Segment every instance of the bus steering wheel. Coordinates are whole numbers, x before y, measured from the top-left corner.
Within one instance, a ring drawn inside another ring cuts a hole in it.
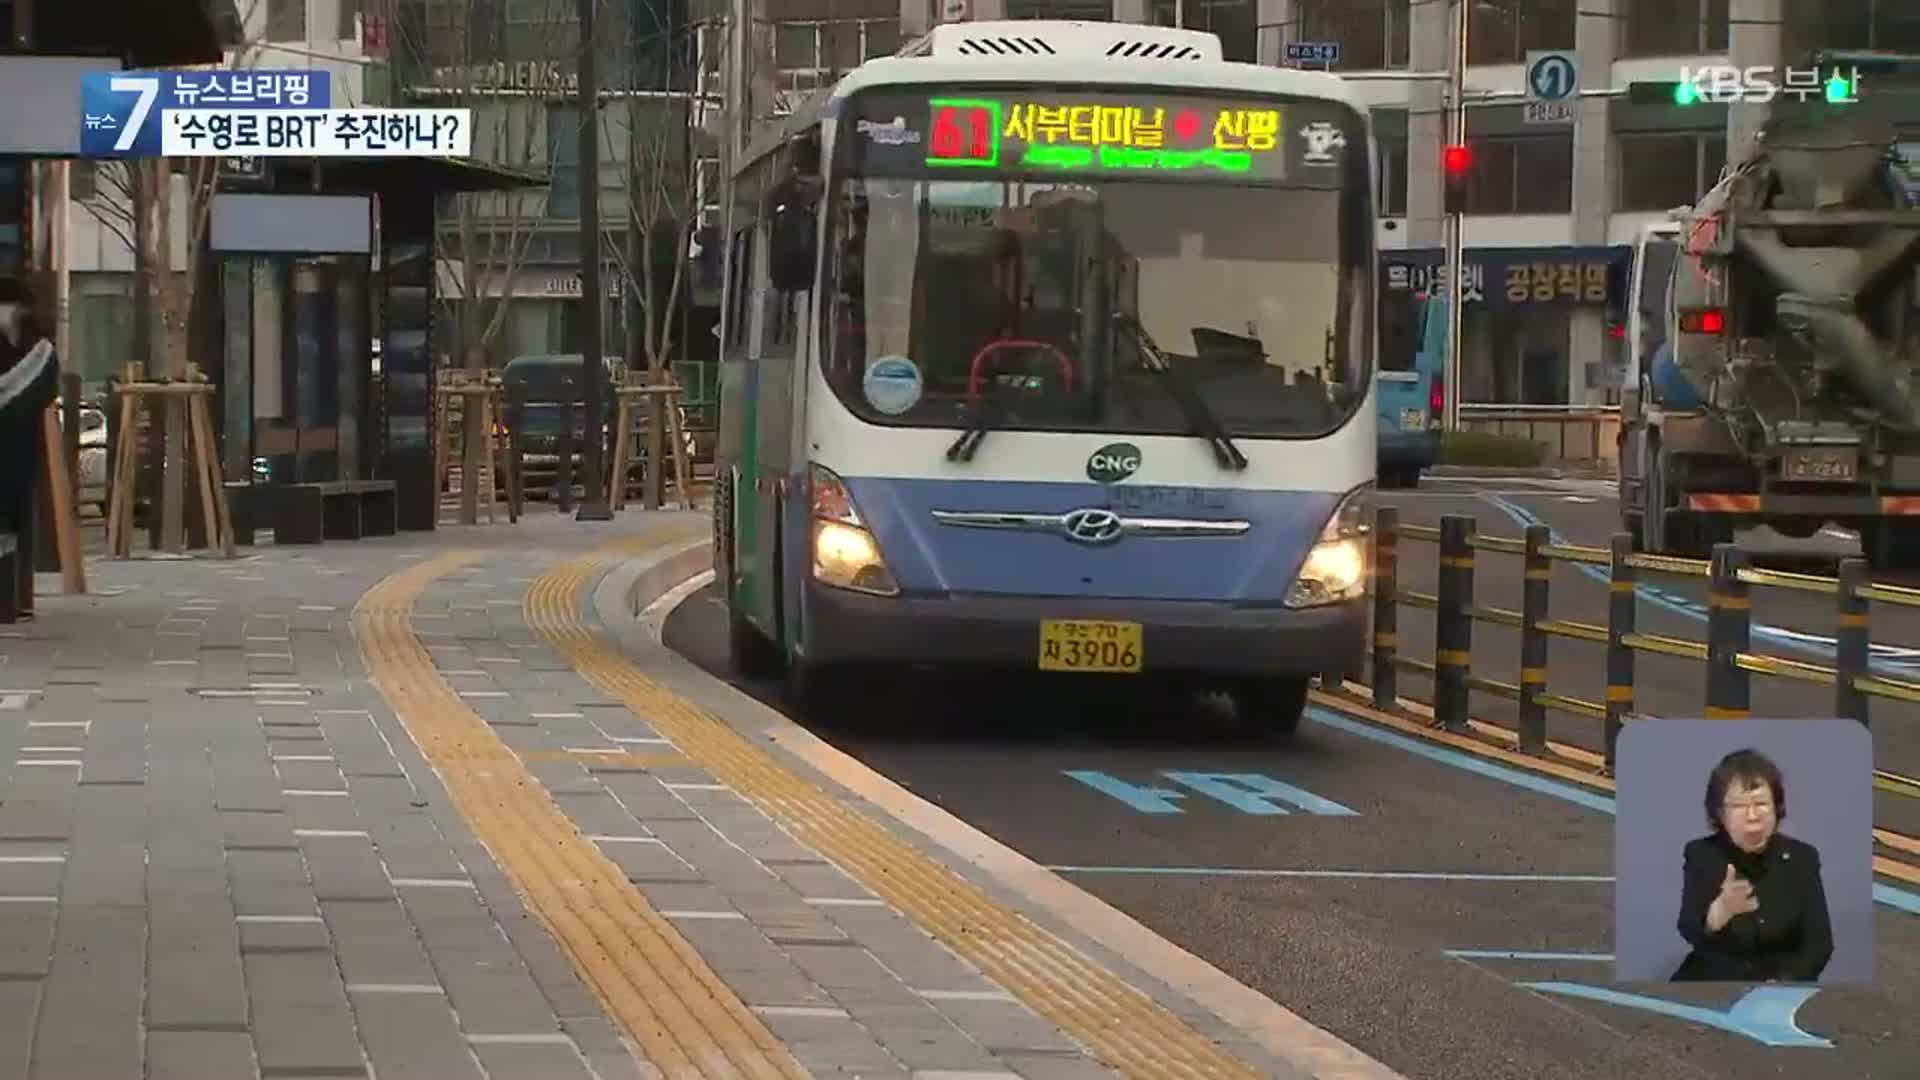
[[[969,398],[978,398],[981,392],[984,372],[992,371],[987,362],[1000,352],[1017,349],[1025,349],[1051,353],[1059,370],[1067,391],[1072,392],[1074,381],[1074,365],[1071,359],[1057,347],[1049,343],[1030,339],[1003,338],[988,343],[974,355],[970,367],[968,389]]]

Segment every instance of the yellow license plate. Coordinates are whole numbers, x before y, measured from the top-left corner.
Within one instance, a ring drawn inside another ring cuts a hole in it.
[[[1040,623],[1039,669],[1045,671],[1135,673],[1142,671],[1143,662],[1142,627],[1139,623],[1095,620],[1045,620]]]

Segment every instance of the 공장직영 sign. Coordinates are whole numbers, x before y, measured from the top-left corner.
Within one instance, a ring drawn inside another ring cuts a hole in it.
[[[1469,249],[1461,271],[1461,294],[1465,303],[1490,303],[1508,305],[1604,305],[1616,301],[1616,270],[1630,255],[1630,248],[1568,248],[1516,249],[1494,252]],[[1448,271],[1440,252],[1382,252],[1382,286],[1385,293],[1408,292],[1424,293],[1447,287]]]
[[[848,112],[853,138],[841,141],[843,163],[857,174],[970,178],[1006,173],[1081,176],[1153,175],[1157,178],[1209,179],[1308,186],[1336,186],[1348,153],[1363,153],[1366,145],[1358,115],[1336,103],[1317,100],[1133,93],[1103,90],[1076,92],[971,87],[943,94],[916,95],[887,90],[856,96]]]

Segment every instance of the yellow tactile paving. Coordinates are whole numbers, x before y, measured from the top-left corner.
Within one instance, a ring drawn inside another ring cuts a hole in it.
[[[530,751],[519,755],[524,762],[563,762],[583,765],[592,768],[649,770],[653,769],[689,766],[693,763],[680,754],[638,754],[615,751],[563,750],[559,751]]]
[[[672,1080],[800,1080],[809,1074],[599,849],[582,836],[520,759],[441,677],[410,624],[413,603],[435,579],[479,559],[482,551],[451,551],[391,576],[370,590],[353,609],[354,630],[370,676],[439,776],[454,803],[519,892],[530,911],[548,928],[607,1010],[658,1070]]]
[[[870,818],[796,775],[719,719],[649,679],[585,625],[580,608],[582,590],[606,565],[647,550],[646,540],[627,541],[557,566],[534,581],[526,598],[527,623],[567,657],[584,678],[621,701],[691,759],[754,804],[801,841],[832,860],[867,887],[1116,1070],[1146,1080],[1198,1077],[1258,1078],[1263,1073],[1235,1057],[1145,994],[1050,932],[994,901],[980,888],[926,856]]]

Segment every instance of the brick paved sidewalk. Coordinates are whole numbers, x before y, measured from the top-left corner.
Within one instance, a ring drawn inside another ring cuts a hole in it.
[[[356,598],[378,579],[448,544],[499,547],[525,566],[610,536],[554,515],[534,515],[513,528],[452,529],[402,540],[249,551],[238,561],[160,559],[93,563],[93,597],[40,596],[36,621],[0,628],[0,1029],[0,1080],[342,1076],[623,1078],[644,1075],[628,1048],[446,800],[439,783],[364,675],[348,621]],[[495,652],[532,648],[530,636],[505,634]],[[497,603],[517,605],[512,583],[501,581]]]
[[[37,621],[0,628],[0,1080],[363,1076],[501,1080],[658,1075],[609,1019],[560,946],[531,913],[364,670],[350,615],[359,596],[386,576],[454,547],[484,548],[477,561],[430,583],[414,605],[413,631],[458,697],[523,761],[558,806],[812,1075],[967,1080],[1109,1076],[1079,1046],[710,776],[683,764],[597,769],[592,754],[673,749],[650,726],[589,684],[526,625],[521,605],[530,582],[561,559],[676,516],[629,513],[602,527],[537,513],[517,525],[445,530],[431,536],[252,551],[240,560],[95,562],[92,597],[41,596]]]

